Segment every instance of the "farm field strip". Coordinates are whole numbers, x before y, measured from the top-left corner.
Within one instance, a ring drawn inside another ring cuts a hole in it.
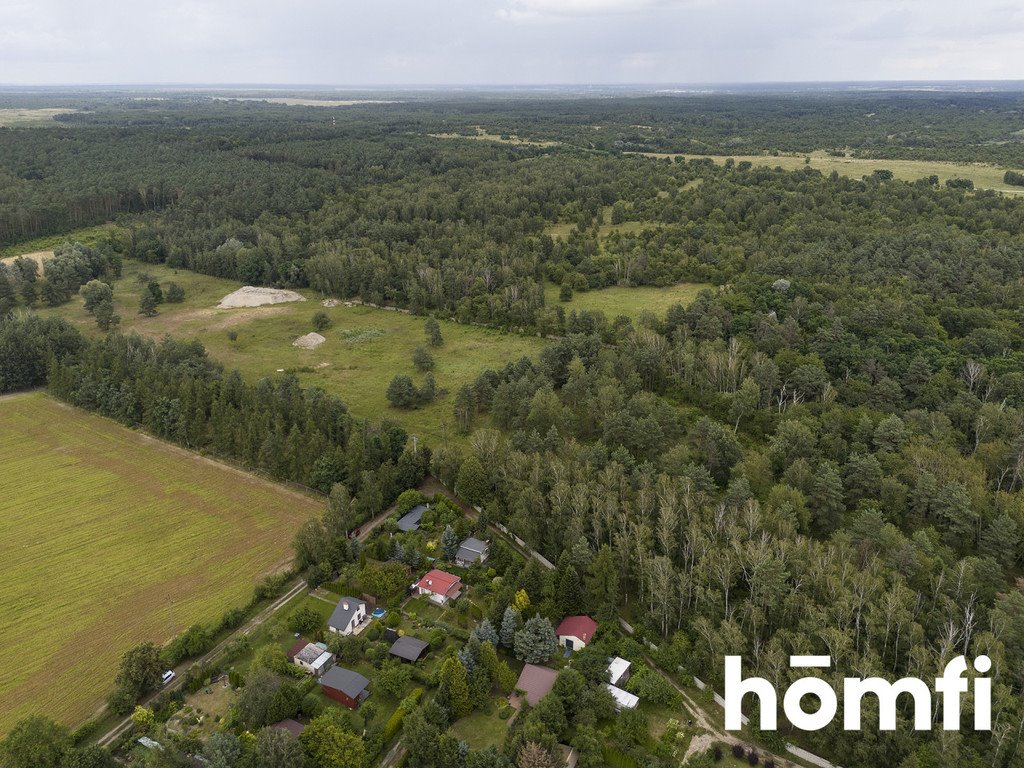
[[[92,714],[112,687],[118,658],[131,645],[146,640],[162,642],[196,622],[214,622],[226,609],[247,603],[260,576],[287,564],[293,530],[321,507],[321,502],[163,443],[37,393],[0,399],[0,463],[5,487],[0,506],[5,535],[0,538],[0,636],[0,734],[28,713],[41,711],[72,725]]]
[[[824,152],[818,151],[809,154],[785,155],[735,155],[729,156],[640,152],[632,153],[655,158],[674,158],[697,159],[710,158],[719,165],[730,158],[737,162],[748,161],[756,166],[781,167],[786,170],[798,170],[809,166],[826,174],[836,171],[841,175],[857,179],[870,174],[877,169],[891,170],[895,178],[906,181],[913,181],[936,174],[942,184],[949,178],[965,178],[973,180],[977,188],[990,189],[1014,195],[1024,195],[1024,188],[1007,185],[1002,181],[1006,169],[982,163],[958,163],[942,161],[833,157]],[[804,161],[809,156],[810,163]]]

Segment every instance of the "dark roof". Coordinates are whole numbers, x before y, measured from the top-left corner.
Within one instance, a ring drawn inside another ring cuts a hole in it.
[[[411,636],[402,636],[390,647],[390,654],[409,661],[416,661],[422,656],[429,646],[429,643]]]
[[[290,661],[309,644],[305,639],[299,638],[290,648],[287,653],[287,657]]]
[[[305,730],[305,726],[293,719],[285,719],[269,726],[274,729],[287,731],[297,737]]]
[[[358,699],[367,688],[370,681],[359,673],[337,666],[333,666],[320,679],[321,685],[341,692],[353,699]]]
[[[353,597],[343,596],[340,600],[333,612],[328,622],[328,626],[339,628],[348,626],[352,618],[360,606],[365,608],[366,604],[363,600]]]
[[[557,676],[557,672],[547,667],[530,664],[526,664],[519,677],[515,687],[525,692],[525,697],[530,706],[536,706],[540,699],[552,690]]]
[[[482,557],[487,555],[489,548],[487,542],[471,537],[461,543],[460,547],[456,555],[456,562],[478,562]]]
[[[399,635],[396,629],[390,628],[385,628],[383,635],[383,639],[388,642],[393,642],[399,638]]]
[[[398,526],[400,530],[408,532],[419,529],[421,517],[428,509],[428,505],[418,505],[398,520]]]

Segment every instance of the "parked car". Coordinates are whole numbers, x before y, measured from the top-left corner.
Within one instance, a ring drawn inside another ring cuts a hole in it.
[[[168,670],[163,673],[162,678],[162,685],[166,685],[172,681],[176,677],[176,673],[172,670]]]

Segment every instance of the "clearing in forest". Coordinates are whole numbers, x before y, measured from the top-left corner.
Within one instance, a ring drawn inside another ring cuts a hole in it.
[[[748,161],[757,166],[780,167],[786,170],[798,170],[809,166],[829,175],[834,169],[840,175],[858,179],[872,174],[875,170],[882,169],[890,170],[895,178],[906,181],[913,181],[933,175],[937,175],[941,184],[952,178],[963,178],[972,180],[976,188],[997,190],[1009,194],[1024,195],[1024,188],[1007,185],[1003,180],[1005,169],[982,163],[957,163],[944,161],[834,157],[823,151],[818,151],[805,155],[740,155],[730,156],[737,162]],[[709,157],[720,165],[729,157],[685,154],[655,153],[640,152],[636,154],[657,158],[667,158],[682,157],[688,159]]]
[[[433,138],[446,139],[464,139],[494,142],[515,145],[524,145],[542,147],[550,147],[559,146],[562,142],[547,140],[536,140],[524,139],[514,134],[498,134],[490,133],[480,126],[475,126],[475,134],[448,133],[427,134]]]
[[[45,251],[37,251],[20,254],[19,256],[11,256],[0,259],[0,263],[7,265],[12,264],[19,258],[26,258],[36,262],[37,266],[37,272],[41,274],[43,269],[43,260],[52,258],[54,254],[53,250],[47,250]]]
[[[22,255],[47,258],[51,255],[54,248],[66,242],[80,242],[86,245],[92,246],[109,234],[115,233],[120,229],[114,224],[103,224],[94,226],[81,228],[64,234],[43,236],[15,244],[0,247],[0,257],[6,262]]]
[[[146,639],[161,643],[197,622],[213,623],[229,608],[245,606],[261,576],[285,566],[291,557],[290,541],[296,529],[323,506],[320,501],[164,443],[38,393],[0,397],[0,467],[4,467],[0,511],[4,534],[0,539],[0,695],[0,735],[10,729],[18,719],[40,711],[72,726],[92,715],[112,688],[119,658],[126,649]]]
[[[121,316],[121,331],[135,331],[159,339],[167,334],[181,339],[197,338],[214,358],[229,368],[238,368],[250,382],[283,370],[295,373],[304,386],[316,386],[341,398],[355,415],[374,420],[388,418],[437,447],[445,437],[454,441],[464,439],[454,430],[453,401],[461,385],[473,382],[483,369],[503,367],[507,362],[537,355],[546,342],[536,337],[515,335],[488,328],[440,320],[444,346],[429,349],[435,361],[434,373],[438,387],[448,391],[433,403],[414,410],[398,410],[389,405],[385,396],[388,385],[395,374],[407,374],[421,387],[425,376],[413,366],[412,354],[417,346],[427,346],[423,317],[346,302],[325,306],[316,292],[306,289],[298,290],[308,301],[238,309],[217,309],[220,299],[240,287],[237,282],[126,260],[123,277],[114,286],[115,311]],[[185,288],[185,303],[160,305],[157,316],[149,318],[137,314],[141,290],[140,273],[164,284],[173,280]],[[99,334],[93,318],[85,313],[81,297],[74,297],[69,304],[54,309],[40,308],[40,314],[64,316],[89,334]],[[319,311],[328,315],[332,326],[319,331],[326,341],[316,349],[293,346],[294,341],[314,330],[312,316]]]
[[[76,112],[79,110],[66,108],[0,108],[0,127],[10,127],[18,125],[24,125],[43,124],[52,122],[56,115]]]
[[[549,306],[563,306],[567,312],[573,310],[601,310],[609,321],[622,314],[635,320],[644,311],[650,311],[662,319],[668,308],[676,304],[688,305],[695,299],[700,290],[714,287],[708,284],[698,283],[684,283],[663,287],[646,286],[628,287],[619,286],[583,291],[575,291],[570,302],[560,302],[559,297],[560,286],[550,283],[545,283],[545,303]]]

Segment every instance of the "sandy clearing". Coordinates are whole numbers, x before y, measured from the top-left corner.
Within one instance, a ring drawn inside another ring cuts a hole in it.
[[[19,258],[27,258],[36,262],[40,271],[42,268],[44,259],[48,259],[54,256],[53,250],[46,250],[27,253],[16,256],[7,257],[0,259],[0,263],[7,265],[12,264]]]
[[[217,307],[222,309],[229,308],[254,307],[272,304],[301,301],[307,301],[304,297],[294,291],[262,287],[244,286],[223,298]]]
[[[325,337],[320,334],[315,332],[312,332],[303,336],[299,337],[293,342],[293,346],[305,349],[314,349],[318,347],[326,341]]]

